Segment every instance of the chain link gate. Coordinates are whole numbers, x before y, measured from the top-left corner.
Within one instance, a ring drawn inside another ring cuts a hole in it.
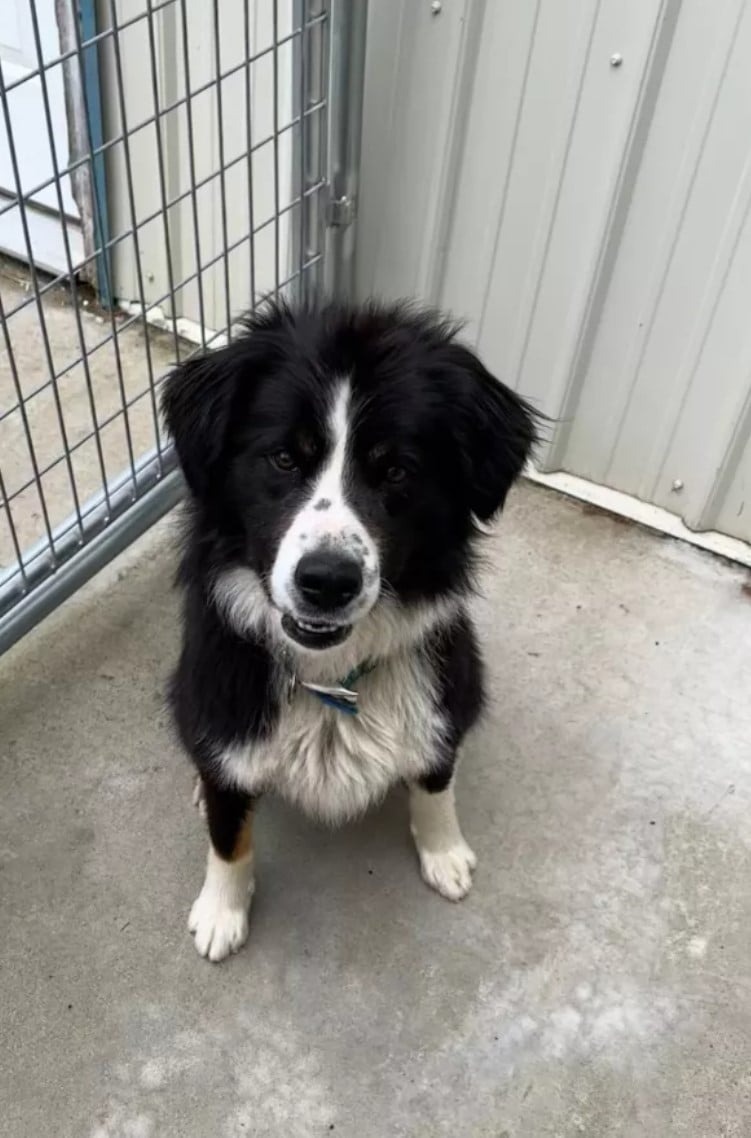
[[[234,316],[271,295],[310,301],[323,294],[346,295],[352,280],[352,228],[358,166],[367,0],[80,0],[5,0],[16,9],[16,39],[9,48],[0,34],[0,413],[0,652],[20,637],[177,502],[182,491],[173,448],[162,432],[158,410],[160,378],[175,361],[228,341]]]

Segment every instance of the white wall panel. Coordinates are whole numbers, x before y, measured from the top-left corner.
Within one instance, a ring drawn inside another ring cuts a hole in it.
[[[562,459],[565,467],[681,513],[690,525],[713,523],[705,514],[705,503],[732,437],[746,398],[751,367],[751,230],[748,223],[751,186],[751,75],[746,59],[751,46],[751,10],[744,2],[719,3],[712,13],[699,2],[683,4],[604,308]]]
[[[437,16],[428,3],[392,0],[372,6],[364,149],[366,164],[360,219],[359,281],[361,292],[422,296],[468,319],[467,333],[492,369],[560,422],[540,464],[602,483],[676,512],[691,526],[751,539],[751,505],[744,507],[751,457],[751,220],[751,6],[742,0],[536,0],[445,0]]]
[[[420,0],[370,0],[369,9],[368,43],[362,153],[358,235],[358,289],[363,295],[419,295],[430,291],[442,229],[448,218],[448,195],[461,147],[461,113],[471,81],[475,55],[474,35],[481,9],[473,0],[453,0],[443,5],[439,16],[432,15],[431,5]]]

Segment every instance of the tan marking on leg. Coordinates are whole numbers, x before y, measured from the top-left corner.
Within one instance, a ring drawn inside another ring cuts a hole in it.
[[[238,861],[252,857],[253,851],[253,811],[251,806],[238,833],[234,848],[233,849],[230,861]]]
[[[192,797],[192,802],[201,817],[205,819],[207,814],[205,794],[203,782],[200,775],[195,775],[194,786]]]

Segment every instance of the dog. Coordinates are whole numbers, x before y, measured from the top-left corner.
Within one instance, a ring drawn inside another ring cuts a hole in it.
[[[266,792],[276,792],[315,818],[335,825],[359,815],[400,782],[408,786],[411,829],[425,883],[455,902],[469,892],[477,860],[462,834],[455,811],[454,780],[458,749],[484,706],[483,668],[467,604],[473,592],[481,527],[498,513],[537,440],[536,415],[527,403],[491,375],[458,336],[458,326],[439,314],[406,304],[296,308],[275,302],[246,318],[238,339],[177,366],[166,378],[161,406],[189,490],[179,581],[184,593],[182,652],[170,686],[170,702],[179,737],[199,773],[209,834],[206,880],[188,916],[198,953],[219,962],[246,941],[254,881],[252,825],[255,803]]]

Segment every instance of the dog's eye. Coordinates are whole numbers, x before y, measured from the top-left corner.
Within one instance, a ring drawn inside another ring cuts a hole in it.
[[[406,477],[406,471],[404,467],[397,465],[390,465],[385,472],[385,480],[391,484],[397,484],[403,482]]]
[[[269,460],[276,469],[283,472],[291,472],[297,469],[297,464],[294,458],[290,452],[286,450],[279,450],[269,456]]]

